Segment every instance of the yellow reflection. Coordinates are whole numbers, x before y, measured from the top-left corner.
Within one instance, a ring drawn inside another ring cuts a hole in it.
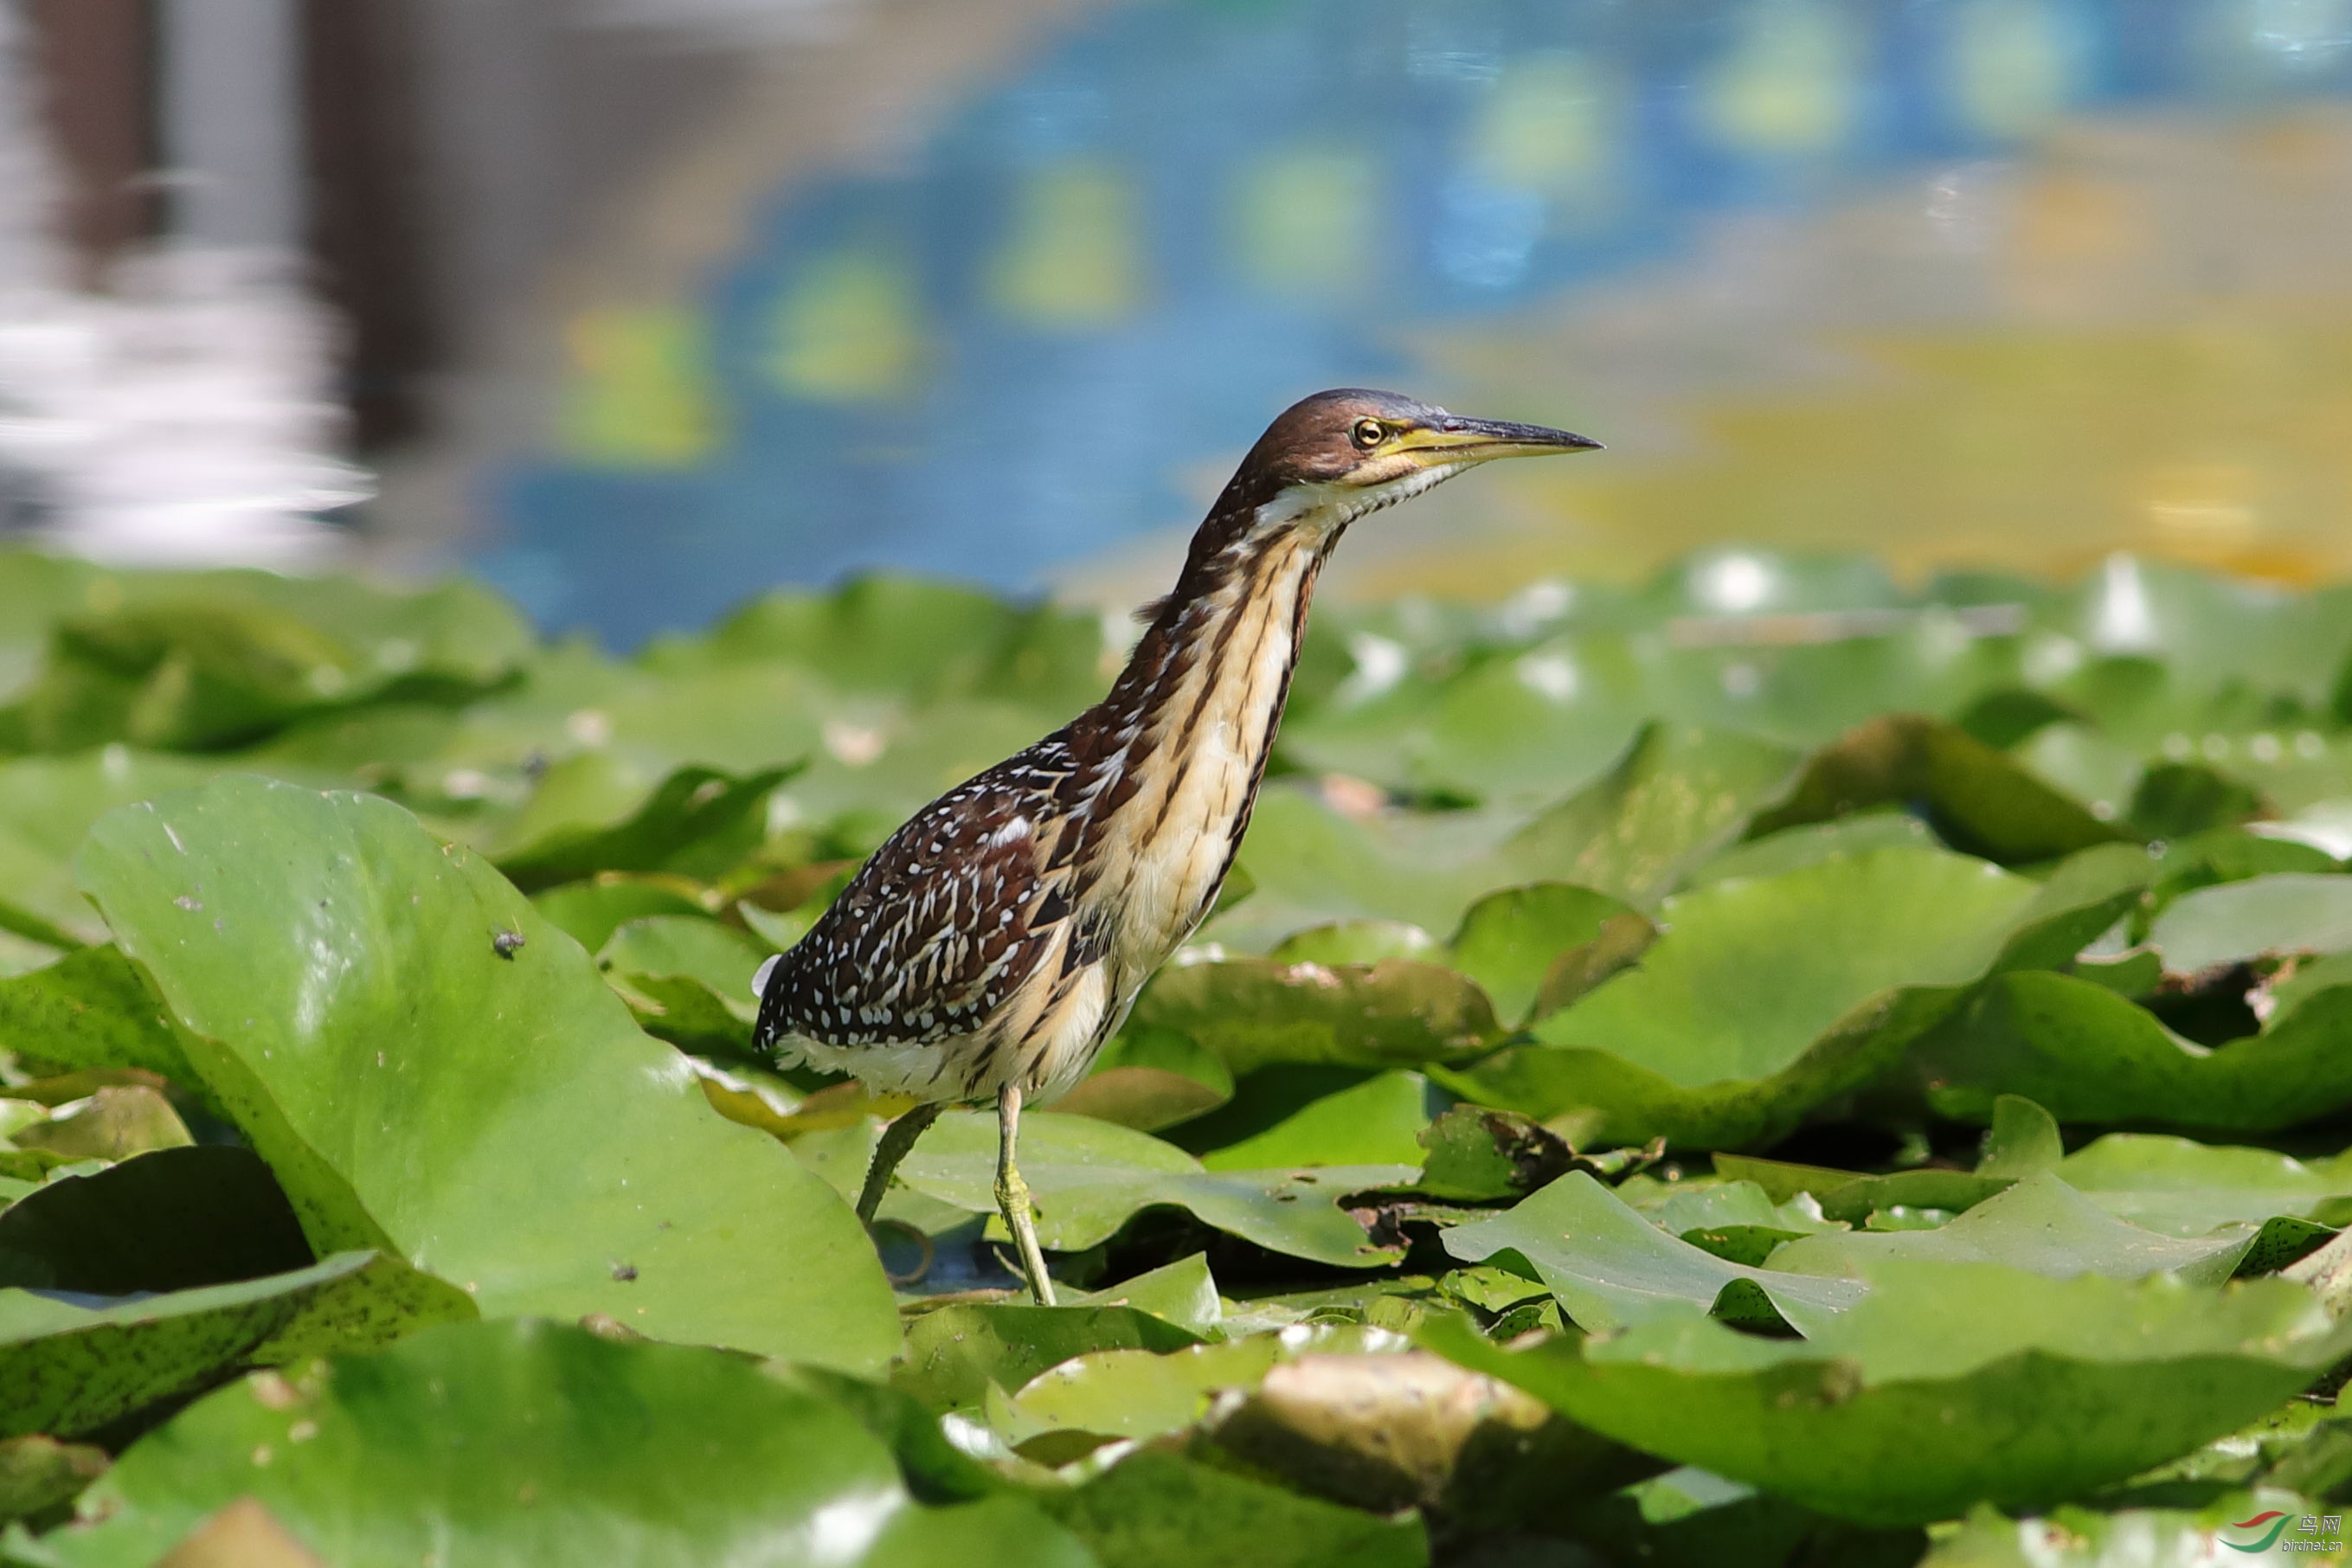
[[[1759,0],[1744,22],[1741,40],[1703,86],[1706,121],[1725,142],[1746,153],[1782,156],[1823,153],[1845,139],[1854,114],[1857,37],[1853,26],[1818,0]]]
[[[877,252],[859,250],[837,254],[814,262],[787,287],[772,309],[772,349],[766,364],[776,384],[790,395],[831,402],[854,402],[902,395],[914,389],[922,365],[923,331],[915,280],[902,261]]]
[[[559,397],[558,440],[566,452],[589,464],[615,468],[662,469],[689,467],[710,452],[719,441],[719,416],[711,387],[710,342],[707,322],[683,307],[591,309],[572,319],[564,334],[570,370]]]
[[[2078,88],[2063,21],[2043,0],[1974,0],[1956,13],[1950,58],[1951,85],[1956,106],[1971,127],[1988,136],[2003,139],[2022,137],[2045,130],[2057,120]]]
[[[1041,327],[1069,330],[1104,327],[1119,321],[1139,303],[1142,268],[1138,205],[1130,183],[1121,172],[1100,163],[1064,163],[1031,173],[1015,195],[1008,237],[990,271],[991,296],[998,308],[1013,319]]]
[[[1274,291],[1327,293],[1368,282],[1374,252],[1378,173],[1368,157],[1356,152],[1326,148],[1277,149],[1253,161],[1241,176],[1235,195],[1234,237],[1236,259],[1245,278]]]
[[[1567,198],[1588,200],[1604,194],[1613,152],[1612,132],[1620,96],[1615,80],[1582,56],[1548,53],[1518,61],[1507,68],[1474,121],[1468,152],[1470,167],[1489,184],[1535,191]]]
[[[2352,311],[2301,300],[2221,321],[2072,333],[2007,329],[1860,338],[1842,344],[1881,373],[1837,392],[1719,398],[1685,412],[1702,434],[1702,457],[1526,466],[1489,482],[1500,524],[1454,532],[1350,580],[1351,593],[1417,591],[1490,596],[1496,584],[1555,575],[1637,572],[1722,540],[1874,552],[1912,572],[1957,563],[2074,574],[2127,549],[2286,582],[2309,583],[2352,574]]]

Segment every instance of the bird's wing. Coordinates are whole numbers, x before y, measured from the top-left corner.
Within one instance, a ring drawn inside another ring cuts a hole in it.
[[[1041,745],[940,798],[899,829],[874,854],[816,926],[775,964],[762,989],[756,1039],[764,1047],[793,1034],[830,1045],[925,1044],[967,1035],[981,1027],[1036,965],[1066,909],[1048,885],[1044,868],[1055,818],[1053,787],[1064,774]]]

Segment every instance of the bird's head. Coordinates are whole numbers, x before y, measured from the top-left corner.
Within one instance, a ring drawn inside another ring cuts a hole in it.
[[[1601,444],[1583,437],[1544,426],[1461,416],[1392,392],[1350,388],[1321,392],[1297,403],[1276,419],[1244,458],[1218,510],[1249,512],[1260,525],[1297,521],[1335,527],[1414,495],[1476,465],[1500,458],[1594,450]]]

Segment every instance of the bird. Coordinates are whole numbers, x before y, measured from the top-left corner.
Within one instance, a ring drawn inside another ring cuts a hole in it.
[[[1173,591],[1138,613],[1147,625],[1107,697],[1052,734],[945,793],[900,826],[868,858],[808,932],[758,970],[755,1044],[776,1063],[852,1075],[873,1093],[908,1096],[918,1103],[883,1130],[856,1208],[869,1228],[898,1164],[946,1107],[994,1101],[1000,1124],[995,1194],[1033,1302],[1055,1302],[1016,1152],[1021,1113],[1073,1088],[1122,1024],[1141,986],[1211,910],[1246,830],[1284,710],[1318,572],[1350,524],[1491,459],[1594,450],[1598,441],[1548,426],[1463,417],[1393,392],[1346,387],[1310,395],[1278,416],[1247,453],[1194,533]]]

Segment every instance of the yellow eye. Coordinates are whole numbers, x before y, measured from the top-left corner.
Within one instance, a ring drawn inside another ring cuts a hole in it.
[[[1358,448],[1368,450],[1379,445],[1389,433],[1381,420],[1367,417],[1357,421],[1352,428],[1351,438]]]

